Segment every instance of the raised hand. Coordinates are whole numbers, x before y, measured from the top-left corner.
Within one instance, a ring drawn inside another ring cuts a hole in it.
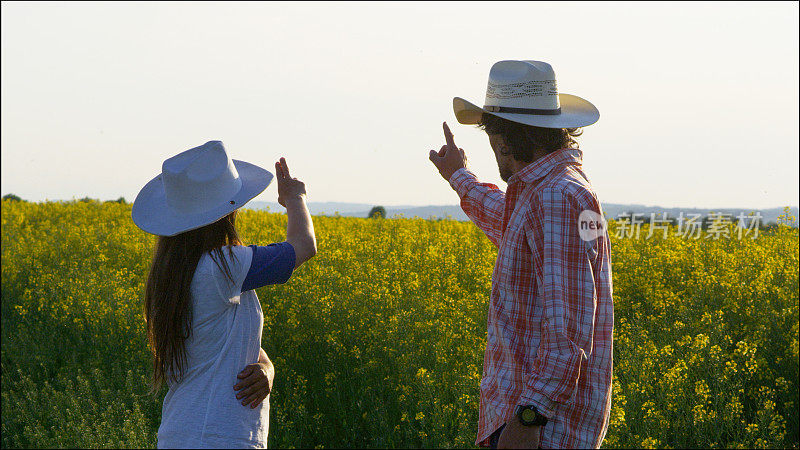
[[[276,175],[278,182],[278,202],[287,209],[287,242],[292,245],[295,253],[295,269],[317,253],[313,223],[305,200],[306,194],[305,183],[291,177],[285,158],[281,158],[276,164]]]
[[[291,177],[285,158],[281,157],[279,161],[275,163],[276,171],[276,175],[278,187],[278,203],[287,208],[287,201],[304,198],[306,194],[305,184],[297,179]]]
[[[446,144],[440,148],[438,152],[434,150],[430,150],[429,154],[429,158],[437,168],[442,177],[448,181],[457,170],[467,167],[467,159],[464,151],[456,146],[453,135],[445,121],[443,127]]]

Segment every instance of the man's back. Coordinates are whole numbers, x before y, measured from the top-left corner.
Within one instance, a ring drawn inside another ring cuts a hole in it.
[[[600,205],[581,167],[582,153],[575,138],[599,119],[599,111],[592,103],[576,95],[560,93],[552,65],[540,60],[506,60],[496,62],[491,68],[483,106],[460,97],[453,98],[453,111],[459,123],[476,125],[486,132],[502,179],[509,184],[505,193],[492,184],[478,182],[476,176],[467,170],[466,152],[457,146],[447,123],[442,124],[446,143],[439,151],[429,150],[429,157],[444,179],[458,192],[463,210],[499,249],[493,272],[477,444],[508,448],[599,447],[607,429],[610,406],[613,334],[613,309],[609,242],[602,218]],[[579,221],[590,226],[582,231]]]
[[[515,405],[532,404],[550,419],[541,432],[542,447],[598,447],[607,429],[610,404],[613,336],[613,309],[609,239],[605,230],[591,242],[581,239],[578,226],[580,213],[586,210],[602,215],[600,205],[581,167],[581,151],[576,149],[563,149],[552,153],[519,171],[509,181],[508,191],[504,193],[492,185],[479,183],[470,172],[461,169],[449,180],[460,196],[463,209],[499,248],[494,271],[481,396],[477,444],[485,444],[489,435],[513,418]]]

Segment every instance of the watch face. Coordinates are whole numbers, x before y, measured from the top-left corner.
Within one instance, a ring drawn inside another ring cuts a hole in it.
[[[536,415],[534,411],[530,409],[524,409],[521,414],[521,417],[523,421],[529,423],[534,421],[536,417]]]

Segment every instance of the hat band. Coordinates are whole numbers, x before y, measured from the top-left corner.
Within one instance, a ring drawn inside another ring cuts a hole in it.
[[[519,108],[511,107],[491,106],[485,105],[483,108],[490,112],[501,113],[528,114],[535,115],[557,115],[561,113],[561,108],[559,107],[556,109],[539,109]]]

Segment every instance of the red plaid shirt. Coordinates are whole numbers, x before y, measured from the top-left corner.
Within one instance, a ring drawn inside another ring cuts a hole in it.
[[[507,194],[489,183],[479,183],[474,174],[465,169],[458,170],[449,181],[460,197],[463,210],[499,249],[493,273],[491,299],[488,315],[488,330],[482,377],[477,445],[487,446],[489,435],[514,417],[516,405],[533,405],[550,420],[541,430],[541,447],[546,448],[599,448],[607,430],[611,398],[613,327],[613,308],[609,237],[605,229],[596,240],[586,241],[579,236],[579,214],[587,209],[602,215],[601,207],[581,166],[582,152],[577,149],[560,149],[530,164],[509,179]]]

